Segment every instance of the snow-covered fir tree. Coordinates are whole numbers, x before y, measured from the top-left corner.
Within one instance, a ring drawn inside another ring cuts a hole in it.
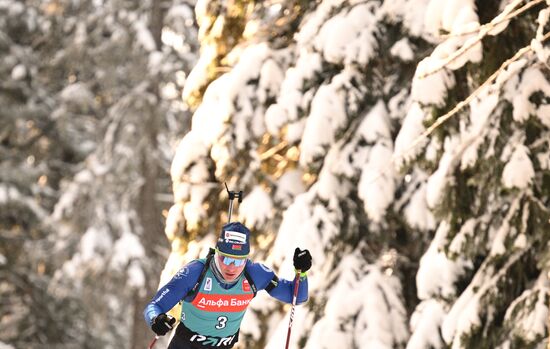
[[[205,253],[225,220],[223,180],[247,193],[239,211],[240,219],[253,228],[256,241],[254,257],[274,266],[284,276],[291,278],[291,255],[295,246],[309,247],[314,257],[309,304],[299,309],[292,345],[305,348],[542,348],[545,344],[548,309],[549,154],[549,92],[548,3],[541,1],[332,1],[308,2],[295,1],[245,2],[224,6],[215,1],[198,1],[196,12],[203,44],[200,61],[190,75],[183,97],[202,95],[194,115],[190,132],[182,139],[172,164],[175,203],[169,213],[165,230],[173,248],[161,284],[185,262]],[[241,348],[283,347],[288,320],[281,306],[262,296],[244,322],[245,341]]]
[[[314,260],[309,276],[310,301],[296,310],[291,342],[293,348],[328,348],[479,349],[545,348],[547,340],[550,208],[550,49],[548,45],[550,2],[543,0],[375,0],[167,1],[20,1],[0,0],[0,226],[0,297],[0,347],[143,348],[153,336],[141,319],[141,310],[158,284],[158,274],[171,248],[160,284],[193,258],[204,256],[227,218],[227,197],[223,181],[232,189],[245,191],[245,199],[233,213],[254,231],[253,258],[272,266],[280,277],[292,278],[292,254],[296,245],[311,250]],[[288,308],[260,293],[244,319],[239,348],[283,348],[288,324]],[[159,213],[166,207],[166,221]]]

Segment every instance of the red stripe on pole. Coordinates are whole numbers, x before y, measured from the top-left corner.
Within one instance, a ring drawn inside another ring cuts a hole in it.
[[[148,349],[152,349],[155,345],[156,341],[158,340],[159,336],[157,336],[159,335],[155,336],[151,343],[149,345]]]
[[[289,324],[287,336],[285,349],[289,349],[289,343],[290,339],[291,331],[296,303],[299,285],[300,279],[300,272],[299,269],[296,273],[296,275],[294,283],[294,290],[292,302]]]

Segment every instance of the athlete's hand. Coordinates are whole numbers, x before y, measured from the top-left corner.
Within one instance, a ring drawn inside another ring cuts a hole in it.
[[[172,329],[176,321],[177,320],[173,317],[164,313],[161,313],[154,318],[152,322],[151,328],[157,335],[162,336],[164,335]]]
[[[310,253],[307,249],[303,250],[296,248],[294,254],[293,260],[294,266],[295,269],[298,270],[303,273],[309,270],[312,264],[312,258]]]

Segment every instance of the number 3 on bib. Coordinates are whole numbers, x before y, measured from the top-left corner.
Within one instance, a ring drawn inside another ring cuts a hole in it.
[[[226,316],[222,316],[218,317],[218,323],[215,327],[217,330],[222,329],[226,327],[226,323],[228,319]]]

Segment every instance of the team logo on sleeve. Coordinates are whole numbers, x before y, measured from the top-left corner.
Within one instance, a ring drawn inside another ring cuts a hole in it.
[[[176,273],[173,278],[176,279],[181,279],[186,276],[187,276],[189,272],[189,268],[186,266],[185,266]]]
[[[204,289],[206,291],[211,291],[212,289],[212,279],[209,277],[207,277],[205,282]]]

